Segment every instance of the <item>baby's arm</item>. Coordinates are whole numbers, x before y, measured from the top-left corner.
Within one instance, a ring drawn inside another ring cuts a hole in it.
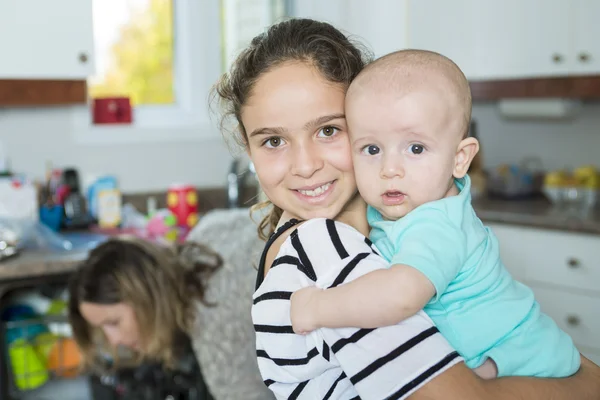
[[[324,290],[312,287],[303,289],[292,295],[291,317],[295,333],[306,333],[322,327],[331,328],[351,327],[372,328],[396,324],[420,311],[433,297],[436,301],[465,264],[465,235],[445,215],[437,210],[427,210],[431,215],[424,216],[413,224],[404,224],[398,236],[398,253],[391,259],[392,267],[388,269],[373,271],[349,283]],[[346,268],[353,268],[350,262]]]
[[[353,327],[366,328],[372,328],[393,325],[415,314],[424,307],[435,294],[435,288],[429,279],[419,271],[409,266],[397,264],[388,269],[373,271],[347,284],[325,290],[314,287],[305,288],[293,294],[291,314],[294,330],[298,333],[306,333],[322,327],[333,328]]]

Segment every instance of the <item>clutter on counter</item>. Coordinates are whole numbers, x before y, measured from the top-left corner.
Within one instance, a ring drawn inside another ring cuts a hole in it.
[[[59,168],[48,166],[44,182],[37,184],[23,177],[11,175],[0,178],[0,260],[17,255],[23,250],[45,250],[51,252],[76,251],[89,249],[109,236],[122,233],[135,235],[150,240],[167,243],[182,241],[199,219],[199,204],[197,190],[190,184],[175,184],[169,187],[162,204],[166,203],[165,208],[149,207],[149,212],[145,215],[130,204],[123,204],[123,198],[116,176],[102,175],[90,178],[83,185],[76,168]],[[149,204],[157,200],[148,198]]]
[[[571,171],[565,170],[552,171],[546,174],[544,181],[543,190],[548,199],[557,207],[588,210],[595,208],[598,204],[598,200],[600,189],[600,170],[593,166],[588,165],[578,167]]]

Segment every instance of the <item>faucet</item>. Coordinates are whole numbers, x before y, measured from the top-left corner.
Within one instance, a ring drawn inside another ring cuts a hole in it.
[[[256,172],[253,163],[250,161],[247,169],[240,173],[240,159],[237,158],[232,161],[227,177],[227,200],[229,208],[237,208],[241,206],[240,194],[245,190],[247,181],[249,175],[255,178],[256,176]]]

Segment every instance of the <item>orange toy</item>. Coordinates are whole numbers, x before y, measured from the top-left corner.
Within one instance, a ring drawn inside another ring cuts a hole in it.
[[[79,367],[82,359],[80,351],[74,339],[70,338],[61,338],[54,343],[48,356],[47,363],[47,369],[53,372],[56,376],[70,378],[77,376],[79,371]]]

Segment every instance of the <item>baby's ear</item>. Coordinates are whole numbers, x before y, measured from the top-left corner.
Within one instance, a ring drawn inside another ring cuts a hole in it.
[[[472,161],[479,150],[479,144],[478,140],[472,137],[469,137],[462,140],[459,144],[457,148],[455,159],[455,163],[453,172],[453,176],[458,179],[463,178],[467,173]]]

